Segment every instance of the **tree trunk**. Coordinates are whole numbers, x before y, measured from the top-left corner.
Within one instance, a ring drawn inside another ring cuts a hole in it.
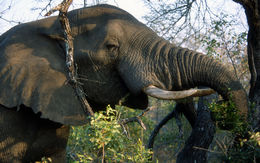
[[[217,95],[212,95],[199,98],[199,102],[197,112],[197,119],[194,127],[190,136],[186,142],[185,141],[185,145],[183,149],[178,155],[177,159],[177,163],[185,163],[196,162],[200,163],[207,162],[207,155],[208,149],[214,137],[215,131],[215,123],[212,121],[210,112],[207,106],[208,103],[212,102],[212,100],[217,98]]]
[[[249,67],[251,74],[251,80],[250,82],[251,86],[249,94],[250,102],[254,104],[254,108],[251,113],[253,113],[251,118],[253,126],[252,127],[258,130],[260,130],[260,1],[258,0],[249,0],[251,1],[243,0],[233,0],[236,2],[242,5],[245,10],[246,15],[249,28],[248,35],[248,45],[247,49],[248,53],[248,61]]]

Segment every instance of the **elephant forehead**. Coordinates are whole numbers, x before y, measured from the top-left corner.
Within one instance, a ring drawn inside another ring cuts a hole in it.
[[[74,36],[82,34],[86,32],[90,32],[95,30],[97,27],[97,23],[89,23],[84,24],[81,24],[77,26],[72,26],[71,31],[72,31],[72,35]]]
[[[142,30],[142,24],[139,22],[133,22],[128,20],[120,19],[111,19],[113,20],[109,20],[106,27],[107,37],[108,38],[115,38],[120,40],[120,42],[124,42],[122,41],[125,40],[129,39],[132,35],[141,30]]]

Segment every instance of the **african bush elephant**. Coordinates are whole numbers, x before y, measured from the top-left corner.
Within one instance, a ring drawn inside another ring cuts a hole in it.
[[[209,57],[199,53],[175,46],[162,38],[128,13],[116,7],[105,5],[99,5],[75,10],[68,13],[74,41],[74,49],[75,61],[78,68],[79,80],[82,84],[88,101],[95,112],[109,104],[114,105],[120,103],[127,106],[140,109],[146,108],[148,103],[147,94],[159,98],[168,98],[167,95],[180,95],[177,99],[195,95],[194,90],[187,90],[198,86],[207,86],[213,88],[225,98],[231,98],[235,103],[241,114],[247,114],[247,98],[239,82],[227,68],[217,61]],[[65,156],[65,149],[69,131],[68,125],[81,125],[86,123],[86,116],[76,95],[74,90],[67,81],[67,72],[65,62],[63,35],[57,16],[15,26],[0,37],[0,162],[31,162],[39,159],[44,156],[52,158],[53,162],[64,162]]]

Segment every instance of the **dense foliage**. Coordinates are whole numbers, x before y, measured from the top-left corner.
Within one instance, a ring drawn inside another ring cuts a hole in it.
[[[76,127],[72,127],[71,136],[68,143],[68,162],[88,162],[92,161],[123,162],[147,162],[151,159],[152,153],[151,151],[145,148],[139,134],[134,135],[130,138],[123,134],[122,129],[119,123],[119,119],[121,114],[119,111],[115,110],[108,106],[106,111],[95,113],[95,116],[91,118],[90,123],[84,126]]]
[[[109,162],[149,162],[152,155],[153,157],[153,162],[159,161],[174,161],[178,153],[184,145],[185,141],[189,135],[191,128],[190,126],[184,117],[181,118],[184,135],[185,136],[181,137],[175,119],[170,120],[160,131],[159,135],[156,138],[153,153],[145,147],[148,141],[150,135],[156,124],[166,115],[174,109],[174,102],[151,99],[151,104],[159,109],[153,110],[146,115],[142,119],[147,129],[144,131],[138,123],[129,123],[127,126],[128,135],[125,135],[119,123],[120,119],[132,117],[140,114],[141,110],[136,110],[122,106],[118,106],[114,109],[108,106],[106,111],[95,113],[95,117],[92,118],[90,124],[83,126],[71,127],[71,133],[67,149],[67,156],[68,162],[83,162],[100,161],[105,160]]]
[[[225,149],[222,148],[223,152],[222,159],[226,161],[235,162],[255,162],[259,161],[260,157],[260,134],[259,132],[255,132],[254,130],[250,128],[250,123],[246,122],[244,117],[240,115],[232,101],[228,101],[226,102],[218,103],[214,102],[209,105],[209,107],[211,110],[214,118],[218,127],[222,129],[228,129],[230,134],[225,134],[230,138],[228,138],[230,141],[226,143],[227,148]]]

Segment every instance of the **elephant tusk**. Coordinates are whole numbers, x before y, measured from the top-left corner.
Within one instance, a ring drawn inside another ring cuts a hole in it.
[[[196,97],[209,95],[214,93],[216,92],[212,89],[192,89],[180,91],[168,91],[164,90],[152,85],[148,86],[143,89],[144,93],[145,93],[150,96],[160,99],[169,100],[177,100],[189,97]]]

